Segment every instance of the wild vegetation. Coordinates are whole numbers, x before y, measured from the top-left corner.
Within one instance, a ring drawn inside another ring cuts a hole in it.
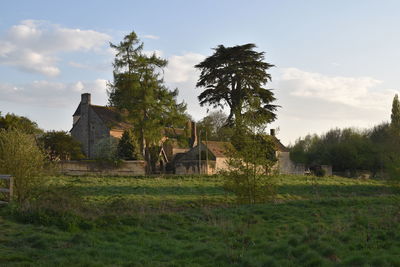
[[[15,129],[5,130],[0,128],[0,174],[8,174],[14,176],[14,198],[17,202],[22,203],[28,200],[34,195],[35,191],[44,181],[43,172],[45,165],[45,156],[38,146],[33,136]]]
[[[113,177],[52,177],[44,194],[29,206],[10,206],[1,208],[0,249],[0,263],[7,266],[36,265],[82,265],[191,266],[368,266],[396,266],[400,264],[399,198],[397,190],[378,180],[362,180],[334,177],[318,178],[307,176],[276,176],[276,197],[274,201],[252,205],[237,204],[234,196],[224,191],[222,177],[174,177],[115,178]]]
[[[0,129],[9,130],[13,129],[28,134],[38,134],[43,133],[43,129],[42,131],[38,126],[36,122],[32,121],[26,117],[22,116],[20,116],[10,113],[5,114],[7,115],[2,116],[0,111]]]

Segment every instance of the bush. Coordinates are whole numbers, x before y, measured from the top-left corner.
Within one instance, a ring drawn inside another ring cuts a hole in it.
[[[316,171],[315,169],[314,174],[318,177],[323,177],[327,174],[326,173],[325,169],[320,168],[316,168]]]
[[[51,131],[47,132],[39,138],[39,142],[40,142],[44,149],[48,154],[51,161],[58,160],[77,160],[82,159],[86,156],[83,155],[81,144],[70,136],[67,132],[61,131]]]
[[[221,172],[225,179],[224,186],[225,190],[232,192],[236,195],[238,202],[252,204],[265,201],[271,199],[276,193],[273,177],[269,175],[276,160],[273,141],[270,136],[251,133],[244,133],[239,130],[233,140],[235,148],[227,148],[230,154],[227,162],[229,170]]]
[[[117,153],[119,158],[127,160],[136,160],[140,158],[141,157],[140,150],[135,137],[134,136],[132,130],[125,130],[120,140],[119,141],[117,149]]]
[[[113,137],[107,137],[109,138],[104,138],[99,141],[95,144],[94,151],[94,157],[99,160],[112,161],[114,161],[118,159],[117,151],[118,145],[118,139],[117,139]]]
[[[44,183],[44,177],[41,175],[44,168],[45,161],[45,157],[44,155],[37,145],[33,136],[17,130],[0,130],[0,173],[9,174],[13,176],[14,180],[14,199],[21,203],[22,202],[30,198],[31,195],[35,188]]]

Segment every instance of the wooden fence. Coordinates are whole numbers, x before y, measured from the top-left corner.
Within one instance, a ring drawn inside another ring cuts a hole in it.
[[[6,204],[10,202],[11,202],[13,191],[13,177],[10,175],[0,175],[0,180],[6,180],[8,185],[8,187],[4,188],[0,188],[0,193],[4,193],[8,195],[8,201],[1,201],[0,199],[0,204]]]

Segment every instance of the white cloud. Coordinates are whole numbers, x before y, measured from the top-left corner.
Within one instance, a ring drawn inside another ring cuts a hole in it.
[[[158,36],[152,35],[143,35],[142,37],[145,39],[150,39],[157,40],[161,37]]]
[[[80,81],[73,83],[50,82],[44,80],[23,84],[0,83],[0,100],[8,102],[33,105],[44,107],[55,107],[59,108],[66,107],[74,107],[79,103],[80,93],[91,93],[98,102],[95,104],[106,104],[107,99],[106,88],[107,81],[102,79],[98,79],[93,81]]]
[[[359,108],[376,109],[386,109],[393,97],[396,91],[387,89],[383,90],[382,89],[378,90],[377,86],[381,84],[382,81],[369,77],[353,77],[329,76],[318,73],[308,72],[293,68],[282,69],[282,74],[280,78],[281,82],[280,85],[289,90],[291,95],[304,98],[311,98],[324,100],[330,102],[343,104]]]
[[[172,56],[168,59],[169,63],[165,71],[165,81],[172,83],[181,83],[190,81],[192,82],[196,81],[199,75],[198,71],[193,66],[197,64],[204,60],[205,56],[200,54],[192,53],[187,53],[181,56],[176,55]]]
[[[90,51],[98,51],[108,43],[106,42],[112,38],[109,35],[99,32],[91,30],[85,30],[65,28],[60,26],[43,21],[31,20],[24,20],[18,25],[12,26],[5,35],[0,37],[0,64],[10,65],[24,71],[43,74],[49,76],[56,76],[61,72],[57,66],[58,59],[57,54],[63,52]]]
[[[164,72],[164,78],[169,87],[173,88],[177,87],[179,90],[179,94],[178,99],[187,103],[188,108],[188,112],[192,115],[194,119],[198,120],[206,115],[207,107],[200,107],[197,95],[201,93],[201,89],[196,89],[195,85],[197,80],[199,76],[199,72],[193,66],[197,64],[204,60],[205,56],[200,54],[194,53],[186,53],[182,55],[173,55],[168,58],[168,65]]]

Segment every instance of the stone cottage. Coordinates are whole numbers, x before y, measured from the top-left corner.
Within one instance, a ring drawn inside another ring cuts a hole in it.
[[[120,139],[125,130],[132,128],[132,125],[124,121],[121,113],[116,108],[103,106],[93,105],[91,102],[91,96],[88,92],[81,95],[81,100],[73,116],[73,126],[70,132],[72,137],[79,141],[82,145],[83,151],[88,158],[94,158],[94,150],[97,143],[104,138],[113,137]],[[197,145],[196,126],[194,122],[189,121],[185,129],[165,127],[163,133],[163,137],[160,141],[160,160],[157,167],[159,172],[164,172],[167,166],[171,164],[176,154],[189,151],[193,146]]]
[[[293,162],[290,158],[290,150],[281,143],[279,139],[275,136],[275,130],[271,128],[270,133],[270,134],[273,138],[273,139],[275,146],[275,153],[277,160],[276,165],[272,168],[280,174],[298,174],[303,175],[305,172],[305,165],[303,164],[298,164]]]
[[[232,145],[228,142],[206,141],[208,142],[201,142],[200,146],[195,146],[186,153],[176,155],[175,164],[175,174],[214,174],[222,170],[226,170],[228,166],[226,162],[228,157],[227,151]],[[274,129],[271,129],[270,134],[274,143],[277,162],[273,168],[276,171],[281,174],[304,174],[305,170],[305,166],[302,164],[295,164],[290,158],[289,153],[289,149],[285,147],[275,135]]]
[[[176,174],[207,174],[211,175],[216,173],[227,168],[226,159],[227,161],[227,150],[232,146],[229,142],[207,141],[203,141],[185,153],[177,154],[174,161],[175,171]]]
[[[122,121],[121,115],[115,108],[103,106],[91,105],[91,96],[88,92],[81,95],[81,101],[73,115],[73,126],[70,132],[72,137],[79,141],[82,145],[84,154],[91,158],[94,156],[94,146],[103,138],[111,137],[120,138],[125,130],[131,128],[131,125]]]

